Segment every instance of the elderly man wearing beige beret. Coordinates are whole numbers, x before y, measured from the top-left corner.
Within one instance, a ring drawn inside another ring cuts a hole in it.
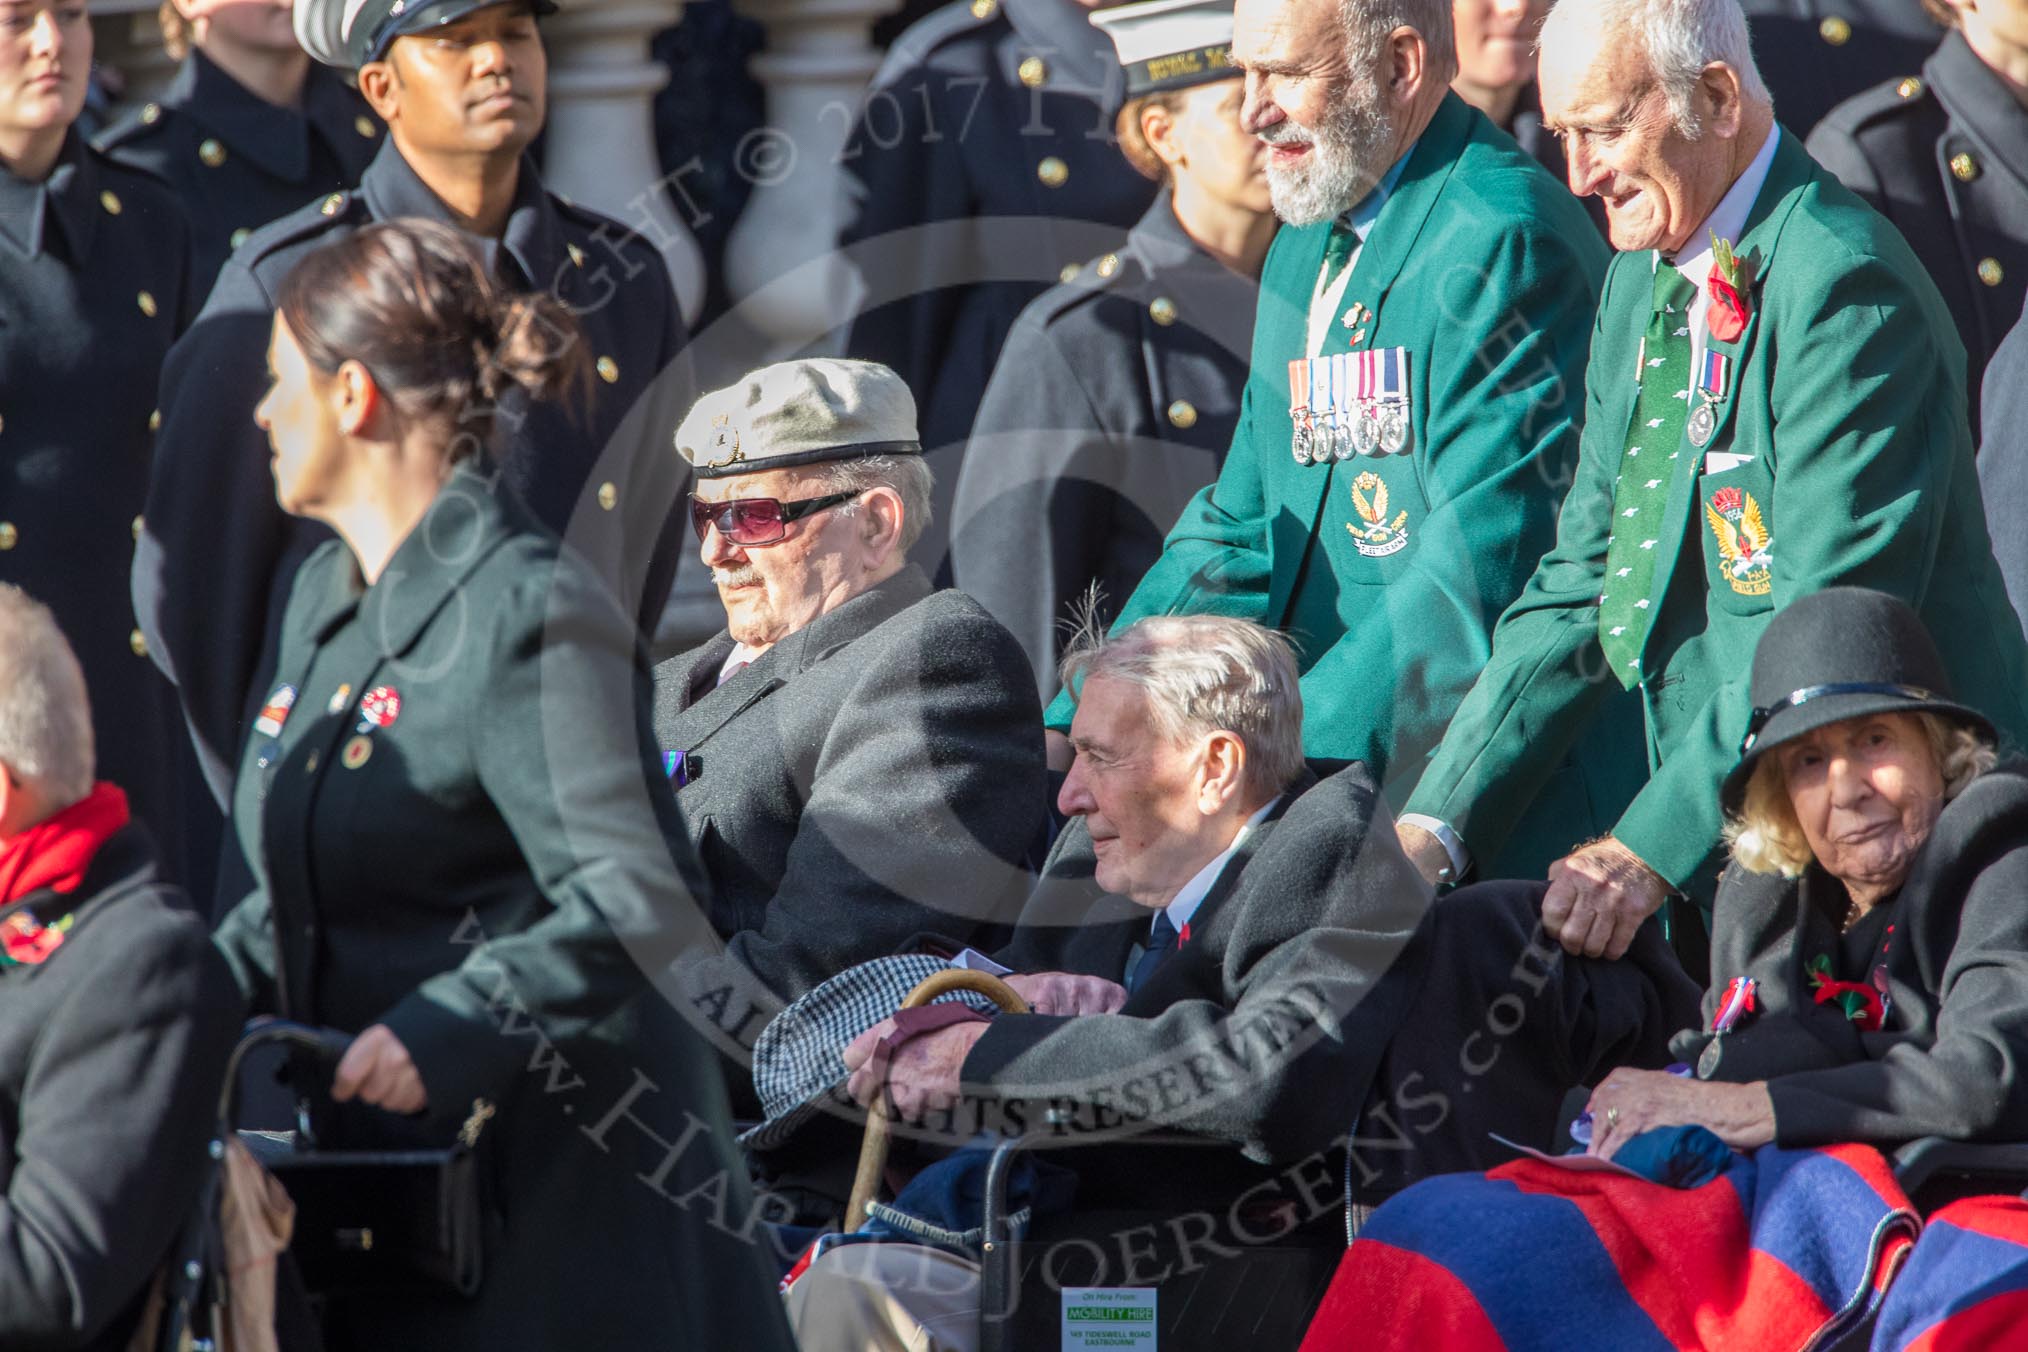
[[[695,1009],[721,1033],[721,1048],[738,1058],[782,1004],[849,966],[939,937],[961,947],[1012,916],[1028,887],[1026,860],[1039,856],[1048,796],[1039,706],[1027,660],[1015,638],[964,593],[936,589],[906,554],[927,523],[932,487],[908,387],[884,365],[821,358],[774,364],[700,400],[676,433],[676,446],[695,474],[690,519],[727,614],[724,631],[656,668],[655,730],[691,836],[712,881],[712,924],[727,944],[723,955],[691,961],[686,977]]]

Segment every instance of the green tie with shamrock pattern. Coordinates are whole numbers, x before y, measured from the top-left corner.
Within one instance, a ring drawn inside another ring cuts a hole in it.
[[[1630,689],[1640,680],[1640,654],[1652,620],[1651,596],[1661,523],[1688,416],[1691,344],[1688,312],[1696,291],[1677,269],[1657,257],[1651,314],[1641,349],[1640,389],[1614,489],[1612,526],[1599,609],[1600,642],[1613,674]]]

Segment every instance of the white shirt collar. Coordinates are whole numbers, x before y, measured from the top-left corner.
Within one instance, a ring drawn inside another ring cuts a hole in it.
[[[736,641],[733,649],[721,665],[717,684],[722,684],[734,674],[736,669],[749,664],[764,653],[765,649],[751,648],[741,642]]]
[[[1255,827],[1265,820],[1281,800],[1282,795],[1277,795],[1248,819],[1225,850],[1210,861],[1180,889],[1163,910],[1180,935],[1222,873],[1225,867]],[[1151,933],[1154,921],[1150,919]]]
[[[1706,220],[1691,237],[1689,244],[1696,252],[1669,260],[1701,294],[1708,279],[1713,263],[1712,236],[1736,243],[1744,230],[1748,215],[1768,176],[1781,133],[1779,126],[1774,126],[1748,167],[1734,182]]]

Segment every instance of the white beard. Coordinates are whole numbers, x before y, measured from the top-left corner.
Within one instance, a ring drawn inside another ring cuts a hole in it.
[[[1268,144],[1306,138],[1312,147],[1309,160],[1299,167],[1277,169],[1270,157],[1266,170],[1273,208],[1278,217],[1290,225],[1303,226],[1330,219],[1352,208],[1370,192],[1391,166],[1381,161],[1395,129],[1381,101],[1379,86],[1371,77],[1354,74],[1319,128],[1307,128],[1286,120],[1260,135]]]

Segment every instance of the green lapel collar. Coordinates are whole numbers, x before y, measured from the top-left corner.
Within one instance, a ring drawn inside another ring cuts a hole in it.
[[[1356,301],[1372,312],[1361,325],[1361,350],[1381,346],[1379,310],[1407,261],[1470,136],[1474,112],[1455,95],[1448,93],[1408,156],[1408,162],[1361,247],[1342,301],[1347,311]],[[1306,525],[1309,536],[1315,538],[1319,515],[1333,475],[1328,467],[1311,466],[1302,468],[1287,502],[1290,512]],[[1301,551],[1276,550],[1269,596],[1287,597],[1301,559]],[[1335,315],[1326,326],[1320,356],[1353,349],[1353,333]],[[1314,240],[1304,240],[1301,256],[1312,264],[1307,274],[1312,289],[1321,266],[1328,227],[1314,227]],[[1307,309],[1299,332],[1306,334]]]
[[[1688,521],[1699,496],[1697,486],[1705,453],[1719,442],[1730,422],[1746,365],[1758,336],[1764,280],[1772,266],[1781,231],[1813,176],[1813,164],[1794,135],[1783,131],[1765,181],[1748,212],[1746,227],[1734,245],[1734,254],[1746,264],[1749,277],[1746,326],[1734,341],[1722,342],[1707,335],[1706,352],[1724,354],[1729,364],[1725,394],[1716,406],[1714,428],[1702,447],[1692,443],[1686,428],[1678,447],[1679,458],[1693,462],[1674,476],[1661,527],[1655,577],[1663,583],[1651,592],[1658,602],[1665,595],[1688,531]],[[1690,400],[1693,413],[1700,399],[1701,370],[1694,366],[1690,378]],[[1650,623],[1647,642],[1652,644],[1660,626]]]

